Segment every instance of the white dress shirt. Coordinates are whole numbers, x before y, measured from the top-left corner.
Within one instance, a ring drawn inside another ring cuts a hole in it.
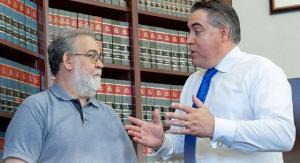
[[[295,138],[295,129],[293,117],[293,113],[291,89],[284,72],[277,66],[269,60],[260,56],[248,54],[235,47],[222,60],[215,68],[219,71],[212,79],[205,103],[209,110],[215,116],[215,126],[213,138],[197,138],[196,151],[196,158],[197,162],[210,163],[283,163],[282,151],[287,151],[292,148]],[[155,154],[165,159],[175,155],[182,154],[184,146],[184,135],[166,134],[166,140],[162,146]],[[192,105],[192,95],[196,95],[205,72],[197,71],[188,78],[183,88],[180,99],[180,103]]]

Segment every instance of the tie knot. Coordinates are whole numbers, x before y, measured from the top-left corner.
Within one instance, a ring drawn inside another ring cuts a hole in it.
[[[204,79],[209,79],[213,77],[217,72],[218,70],[214,68],[211,68],[207,70],[204,76]]]
[[[213,68],[208,69],[207,71],[208,73],[213,72],[217,72],[218,70],[213,67]]]

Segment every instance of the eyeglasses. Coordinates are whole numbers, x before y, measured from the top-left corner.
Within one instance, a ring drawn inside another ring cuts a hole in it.
[[[89,52],[91,53],[83,54],[77,53],[75,54],[71,53],[74,55],[83,55],[87,57],[89,57],[90,61],[94,64],[96,64],[100,59],[100,62],[103,62],[103,54],[101,53],[98,54],[97,52]]]

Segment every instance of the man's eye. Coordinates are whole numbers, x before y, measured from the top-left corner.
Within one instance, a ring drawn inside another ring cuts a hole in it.
[[[202,31],[195,31],[195,34],[198,35],[202,33]]]
[[[95,58],[97,57],[97,54],[89,54],[90,57]]]

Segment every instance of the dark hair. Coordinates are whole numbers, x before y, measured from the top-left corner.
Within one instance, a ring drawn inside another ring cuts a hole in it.
[[[74,43],[74,39],[78,37],[83,35],[90,36],[94,38],[94,34],[91,30],[87,29],[76,29],[78,30],[70,29],[65,29],[61,31],[56,35],[54,36],[53,40],[49,46],[48,49],[48,60],[50,67],[51,72],[53,75],[57,75],[58,71],[59,71],[60,65],[62,62],[63,57],[64,53],[68,52],[69,53],[75,53],[74,50],[75,50]]]
[[[228,25],[229,29],[229,37],[233,42],[237,44],[239,43],[241,39],[240,28],[240,24],[238,16],[234,9],[229,5],[225,4],[223,1],[219,0],[211,0],[206,2],[202,1],[197,2],[192,6],[191,11],[192,13],[196,11],[197,10],[206,10],[208,13],[209,23],[214,27],[219,28]]]

